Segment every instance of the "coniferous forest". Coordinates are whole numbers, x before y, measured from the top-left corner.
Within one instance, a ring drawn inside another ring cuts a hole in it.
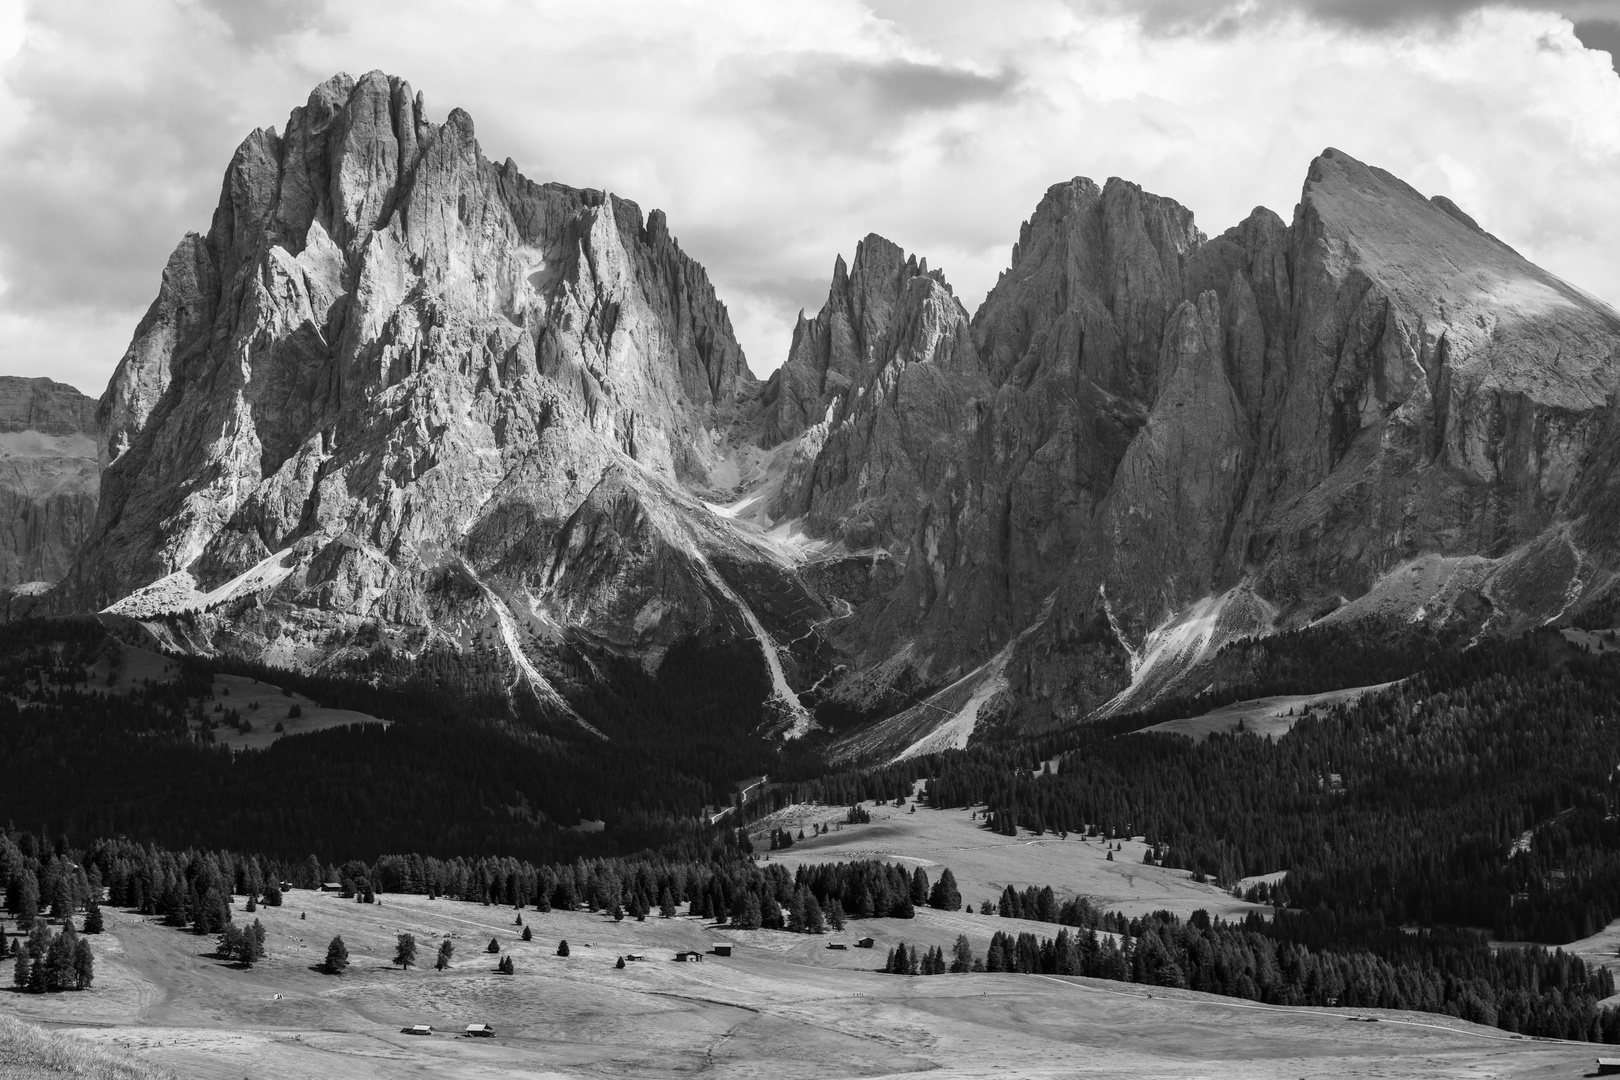
[[[60,867],[90,867],[111,901],[205,933],[224,933],[231,893],[271,897],[279,885],[339,881],[361,899],[379,892],[417,892],[491,903],[597,907],[635,918],[685,911],[738,925],[814,933],[857,919],[960,904],[955,887],[876,862],[787,869],[754,862],[744,823],[797,800],[856,807],[863,800],[903,798],[920,778],[930,807],[983,806],[986,829],[1148,839],[1148,858],[1273,905],[1273,916],[1234,923],[1161,914],[1132,920],[1044,890],[1004,893],[996,914],[1064,925],[1055,938],[997,935],[984,957],[913,951],[884,960],[886,970],[935,974],[964,970],[1082,974],[1220,992],[1272,1003],[1397,1007],[1444,1012],[1522,1032],[1615,1041],[1620,1028],[1597,1004],[1614,990],[1607,975],[1562,952],[1529,945],[1493,950],[1488,937],[1556,946],[1590,935],[1620,913],[1620,778],[1620,655],[1592,655],[1551,630],[1459,651],[1426,648],[1298,663],[1291,652],[1319,653],[1321,640],[1282,640],[1223,661],[1252,685],[1308,691],[1420,665],[1400,683],[1342,704],[1301,710],[1288,734],[1272,741],[1240,730],[1195,740],[1140,730],[1163,718],[1160,711],[876,767],[831,771],[807,750],[790,755],[755,734],[761,675],[748,657],[693,654],[659,676],[626,676],[622,689],[580,701],[580,713],[614,736],[607,743],[519,707],[477,658],[431,657],[412,668],[330,679],[178,657],[174,679],[110,695],[89,674],[117,645],[97,621],[59,620],[0,626],[0,816],[16,826],[0,844],[8,906],[84,903],[86,884]],[[283,739],[263,750],[230,752],[205,735],[211,676],[221,670],[277,682],[323,702],[392,720]],[[704,806],[729,805],[734,780],[769,772],[774,783],[719,826],[700,815]],[[1243,890],[1241,878],[1280,871],[1285,879]],[[567,828],[582,817],[607,821],[600,834]]]

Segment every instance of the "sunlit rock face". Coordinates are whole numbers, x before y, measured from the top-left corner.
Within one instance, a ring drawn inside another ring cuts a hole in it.
[[[94,522],[98,496],[100,435],[96,417],[96,402],[72,387],[46,378],[29,379],[0,375],[0,589],[36,590],[63,577]]]
[[[1038,729],[1186,689],[1185,674],[1228,639],[1318,619],[1394,613],[1502,630],[1610,608],[1620,432],[1613,415],[1620,316],[1515,255],[1456,208],[1331,149],[1313,162],[1291,224],[1265,208],[1211,239],[1181,205],[1118,179],[1054,185],[1022,228],[1007,270],[971,317],[938,269],[875,234],[835,263],[825,305],[798,323],[788,357],[764,385],[752,377],[705,271],[679,248],[662,213],[601,192],[537,183],[482,156],[465,112],[435,123],[406,83],[376,73],[323,83],[280,132],[255,131],[232,159],[210,231],[183,239],[87,431],[106,464],[93,526],[48,602],[54,610],[109,610],[143,621],[175,645],[332,670],[443,648],[487,652],[554,713],[610,659],[655,672],[677,644],[751,642],[773,689],[761,717],[786,734],[895,715],[894,737],[864,732],[863,755],[951,746],[1007,727]]]

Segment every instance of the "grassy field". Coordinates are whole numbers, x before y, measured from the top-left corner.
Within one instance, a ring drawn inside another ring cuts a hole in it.
[[[1288,732],[1300,717],[1313,709],[1327,707],[1387,688],[1394,683],[1384,683],[1375,685],[1307,695],[1291,695],[1260,698],[1237,702],[1197,716],[1177,719],[1148,727],[1144,731],[1183,734],[1200,742],[1215,732],[1228,733],[1241,729],[1268,738],[1275,739]]]
[[[996,901],[1005,886],[1051,885],[1060,895],[1083,894],[1105,909],[1134,915],[1165,909],[1184,916],[1200,908],[1228,918],[1270,908],[1244,903],[1214,885],[1195,883],[1189,872],[1143,864],[1146,846],[1141,840],[1126,839],[1110,861],[1101,840],[1082,840],[1077,833],[1064,840],[1051,833],[1038,837],[1022,830],[1016,838],[989,832],[970,810],[875,806],[868,805],[871,824],[845,825],[845,808],[795,805],[754,826],[755,846],[764,850],[772,826],[805,831],[806,839],[783,851],[768,854],[792,868],[798,864],[873,859],[925,868],[932,880],[947,865],[956,877],[962,897],[977,910],[982,900]],[[812,837],[811,826],[825,821],[834,831]]]
[[[0,993],[0,1014],[13,1014],[189,1078],[523,1077],[868,1077],[928,1073],[935,1077],[1028,1076],[1293,1078],[1327,1076],[1578,1076],[1595,1056],[1596,1047],[1517,1039],[1499,1031],[1423,1014],[1278,1009],[1204,995],[1075,978],[1005,975],[894,977],[873,972],[893,943],[946,944],[965,931],[982,951],[992,930],[1030,928],[1010,920],[924,911],[915,920],[863,920],[839,938],[714,928],[689,917],[617,923],[597,913],[524,913],[536,940],[522,944],[512,910],[422,898],[385,896],[381,905],[359,905],[332,895],[293,890],[282,908],[257,912],[269,929],[269,960],[248,971],[213,960],[209,941],[127,913],[109,912],[109,933],[97,939],[99,977],[93,992],[39,997]],[[390,966],[395,934],[414,932],[425,962],[447,934],[457,948],[449,971]],[[354,965],[340,978],[312,970],[338,932],[346,939]],[[675,949],[706,949],[723,940],[735,944],[734,957],[676,964]],[[856,932],[877,938],[876,950],[829,951],[829,940],[852,940]],[[491,936],[517,964],[514,976],[495,975]],[[455,1037],[471,1021],[495,1025],[494,1039]],[[402,1026],[432,1023],[431,1037],[405,1036]],[[648,958],[616,970],[614,959],[632,951]],[[571,941],[571,957],[554,955],[560,937]]]
[[[248,677],[222,674],[213,676],[209,700],[203,703],[211,718],[222,718],[211,710],[217,705],[238,710],[252,728],[247,733],[222,723],[214,732],[215,742],[237,749],[260,749],[285,736],[310,733],[347,724],[366,723],[388,724],[372,715],[352,710],[326,707],[305,696],[270,683]],[[173,680],[177,662],[157,652],[120,643],[120,660],[116,667],[103,658],[90,672],[91,685],[124,694],[145,680],[157,683]],[[288,715],[295,704],[301,711],[297,718]],[[279,722],[284,730],[274,730]]]

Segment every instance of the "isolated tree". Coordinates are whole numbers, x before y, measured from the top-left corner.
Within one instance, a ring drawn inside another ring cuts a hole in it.
[[[346,945],[341,936],[335,936],[331,941],[328,948],[324,965],[326,972],[340,976],[349,965],[349,955]]]
[[[515,920],[515,925],[521,926],[523,925],[523,921],[521,913],[517,913]]]
[[[87,940],[80,938],[75,942],[72,959],[76,988],[81,991],[90,989],[94,976],[94,962],[92,948]]]
[[[624,969],[626,966],[625,959],[621,954],[617,959],[615,966],[616,969]]]
[[[565,939],[560,941],[557,950],[556,955],[560,957],[568,957],[570,953],[568,942]]]
[[[950,968],[951,973],[965,973],[971,971],[974,959],[971,944],[967,936],[963,933],[956,940],[953,950],[953,958]]]
[[[515,973],[515,966],[513,961],[510,956],[503,956],[497,965],[497,971],[502,974],[511,975]]]
[[[435,964],[436,970],[443,971],[451,965],[454,949],[452,942],[447,937],[441,943],[438,949]]]
[[[415,963],[417,958],[415,937],[410,933],[400,933],[397,937],[397,947],[393,963],[401,966],[402,970],[408,970],[411,965]]]
[[[954,875],[950,869],[946,868],[942,872],[940,878],[933,886],[928,897],[928,905],[938,910],[955,911],[961,908],[961,898]]]
[[[92,898],[88,903],[83,925],[82,932],[86,934],[99,934],[104,932],[104,919],[99,904]]]
[[[527,942],[532,940],[532,930],[529,926],[525,926],[520,936],[523,941]]]
[[[500,953],[500,947],[497,939],[492,936],[486,948],[486,952],[492,954]]]

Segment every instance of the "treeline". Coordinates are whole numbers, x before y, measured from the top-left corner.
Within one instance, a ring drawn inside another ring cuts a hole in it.
[[[391,850],[505,853],[539,862],[664,848],[689,855],[707,845],[714,832],[699,818],[705,805],[729,805],[733,780],[770,771],[779,751],[754,734],[763,666],[733,649],[688,645],[671,651],[657,677],[614,670],[575,694],[580,712],[612,737],[606,744],[572,723],[533,715],[525,695],[506,693],[493,657],[432,652],[412,662],[380,660],[374,687],[346,678],[313,677],[231,661],[175,658],[173,679],[114,695],[88,676],[97,663],[118,657],[118,645],[95,619],[24,620],[0,628],[0,818],[79,837],[132,835],[173,848],[243,846],[287,859],[314,850],[370,858]],[[265,750],[231,752],[208,744],[204,730],[212,709],[240,701],[212,698],[212,676],[221,671],[273,682],[332,706],[359,710],[394,722],[389,726],[357,725],[279,740]],[[569,828],[583,818],[605,821],[606,831],[587,835]]]
[[[1392,689],[1302,715],[1286,737],[1273,741],[1239,733],[1196,742],[1174,735],[1140,733],[1126,737],[1065,735],[1074,742],[1052,776],[1042,763],[1052,745],[977,748],[931,758],[926,800],[936,807],[987,805],[990,829],[1147,837],[1152,861],[1233,887],[1243,877],[1286,870],[1289,903],[1338,913],[1377,912],[1387,924],[1487,926],[1504,938],[1560,943],[1589,935],[1615,917],[1620,890],[1620,778],[1610,771],[1620,752],[1620,658],[1590,656],[1548,631],[1446,657]]]
[[[1118,933],[1100,933],[1095,923],[1045,939],[1029,932],[993,934],[985,956],[975,956],[966,937],[959,938],[948,965],[940,949],[919,952],[902,944],[891,951],[883,970],[904,975],[975,971],[1081,976],[1200,991],[1278,1005],[1397,1009],[1443,1014],[1528,1035],[1611,1043],[1620,1042],[1620,1010],[1600,1006],[1616,989],[1607,969],[1592,970],[1576,956],[1535,946],[1493,951],[1479,934],[1388,931],[1406,941],[1391,945],[1392,958],[1363,951],[1307,946],[1298,939],[1318,931],[1285,912],[1272,924],[1253,913],[1238,923],[1212,919],[1201,910],[1185,921],[1165,911],[1127,920],[1116,912],[1098,920],[1122,926]]]

